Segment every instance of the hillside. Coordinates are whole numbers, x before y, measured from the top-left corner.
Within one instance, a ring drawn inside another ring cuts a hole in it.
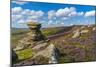
[[[58,56],[56,57],[60,57],[56,60],[58,60],[58,63],[67,63],[71,62],[69,63],[75,62],[94,61],[96,60],[96,30],[95,25],[87,25],[89,26],[81,25],[74,25],[76,26],[63,27],[47,28],[45,28],[41,29],[42,33],[49,39],[50,39],[50,43],[54,44],[57,49]],[[13,48],[16,46],[18,41],[24,37],[27,37],[27,33],[29,32],[28,29],[11,29],[14,30],[11,34],[12,34],[11,42],[11,46],[13,46]],[[21,59],[25,59],[28,60],[28,58],[32,57],[32,54],[30,53],[33,53],[31,49],[27,49],[23,50],[21,52],[17,52],[20,56]],[[47,59],[43,57],[45,59],[44,61],[40,61],[41,59],[43,60],[40,56],[35,59],[38,60],[38,62],[40,62],[44,64],[46,63]],[[30,61],[30,63],[34,61],[30,60],[29,61],[25,61],[25,63]],[[23,53],[25,54],[24,56],[19,54]],[[39,46],[40,47],[35,47],[37,48],[41,47]],[[44,52],[48,51],[46,50],[47,51],[42,51]],[[42,50],[41,48],[40,50]]]
[[[11,31],[11,36],[12,34],[11,38],[11,42],[13,45],[11,46],[15,47],[18,41],[19,40],[25,36],[28,36],[26,35],[29,31],[29,29],[25,28],[12,28]],[[43,34],[47,37],[53,35],[65,32],[71,29],[71,27],[53,27],[51,28],[42,28],[41,30]]]
[[[95,25],[90,25],[92,26],[78,26],[78,27],[76,26],[72,28],[69,32],[59,35],[61,36],[57,35],[50,38],[51,42],[55,44],[59,51],[60,55],[59,59],[59,63],[63,63],[76,62],[92,61],[94,61],[96,60],[96,54],[95,56],[96,52],[96,36]]]

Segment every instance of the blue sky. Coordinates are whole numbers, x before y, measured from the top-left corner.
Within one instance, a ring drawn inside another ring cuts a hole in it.
[[[78,5],[70,4],[66,4],[50,3],[34,2],[26,2],[12,1],[11,6],[11,15],[12,19],[11,22],[12,20],[11,24],[12,22],[12,27],[23,28],[27,27],[26,23],[29,22],[34,21],[32,22],[37,22],[42,24],[42,27],[48,27],[63,26],[78,25],[84,25],[91,24],[95,24],[95,13],[96,11],[95,6]]]

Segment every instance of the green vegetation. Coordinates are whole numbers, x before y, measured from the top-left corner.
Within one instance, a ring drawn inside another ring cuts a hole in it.
[[[25,36],[26,36],[26,34],[28,31],[29,30],[25,28],[19,29],[21,28],[12,28],[11,33],[11,45],[13,48],[18,44],[18,40],[19,40]]]
[[[60,37],[54,40],[52,40],[52,44],[53,42],[58,50],[59,50],[60,56],[58,60],[59,63],[63,63],[78,62],[95,61],[96,59],[96,51],[94,50],[96,50],[95,35],[95,31],[92,31],[92,28],[94,27],[88,28],[88,27],[84,29],[87,29],[89,30],[89,32],[81,34],[81,36],[76,38],[72,38],[72,35],[74,34],[71,33],[67,35]]]
[[[58,60],[59,63],[69,63],[74,62],[74,59],[70,58],[66,56],[62,56],[64,57],[60,57]]]
[[[59,55],[60,53],[58,61],[60,63],[67,63],[74,62],[89,61],[94,61],[96,60],[96,56],[95,55],[96,51],[94,50],[96,50],[95,35],[95,31],[92,31],[92,29],[94,26],[90,28],[87,27],[83,29],[88,29],[89,31],[89,32],[81,34],[81,36],[77,38],[72,38],[73,34],[73,32],[72,34],[73,30],[69,30],[72,32],[70,33],[65,35],[52,40],[51,39],[50,44],[51,42],[55,44],[56,47],[59,51]],[[12,46],[16,45],[20,39],[26,36],[26,34],[28,31],[27,29],[21,30],[22,29],[17,29],[15,30],[14,28],[14,32],[13,30],[11,39],[12,43]],[[64,32],[65,32],[66,28],[67,27],[62,27],[64,28],[53,28],[41,29],[42,33],[46,36],[49,36]],[[25,49],[20,51],[15,52],[18,54],[18,58],[21,60],[27,59],[32,57],[33,53],[32,49],[30,48]],[[48,58],[47,58],[40,56],[36,56],[38,57],[34,58],[34,61],[38,63],[39,64],[43,64],[48,63],[47,60],[48,62]],[[79,28],[82,26],[78,27]],[[75,29],[77,29],[76,27]]]
[[[64,28],[56,27],[58,28],[50,28],[42,29],[42,33],[46,36],[54,35],[58,33],[64,32]]]
[[[23,34],[29,31],[28,30],[27,28],[12,28],[11,30],[11,34],[14,35]]]
[[[23,29],[19,28],[12,28],[11,37],[11,46],[14,47],[17,45],[18,41],[19,40],[24,37],[26,36],[26,34],[30,31],[26,28],[21,28]],[[44,35],[47,36],[53,35],[61,32],[61,30],[62,32],[64,28],[63,28],[57,27],[59,28],[49,28],[43,29],[41,30]]]
[[[17,51],[16,52],[18,56],[19,61],[20,60],[24,60],[32,57],[33,56],[33,52],[31,48],[28,48],[23,50]]]

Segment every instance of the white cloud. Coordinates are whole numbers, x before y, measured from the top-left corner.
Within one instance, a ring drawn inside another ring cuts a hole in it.
[[[61,22],[62,26],[64,23],[65,22]]]
[[[30,16],[29,19],[38,19],[39,16],[35,16],[37,15],[34,16]]]
[[[54,21],[50,20],[48,21],[48,25],[52,24],[53,22]]]
[[[76,8],[74,7],[72,7],[68,8],[68,7],[56,10],[51,10],[46,13],[42,12],[44,11],[39,10],[37,11],[29,9],[24,9],[20,7],[14,7],[13,9],[12,7],[12,12],[11,16],[12,18],[12,22],[15,22],[21,24],[33,21],[33,22],[37,22],[41,23],[45,25],[45,24],[53,26],[53,25],[62,26],[60,25],[65,25],[65,21],[68,20],[68,22],[70,18],[71,20],[72,16],[74,18],[78,16],[82,16],[82,17],[86,16],[86,17],[90,16],[94,16],[95,15],[95,11],[89,11],[85,13],[83,12],[78,12]],[[72,25],[74,24],[69,24]]]
[[[64,17],[60,19],[64,20],[67,20],[69,18],[67,17]]]
[[[48,17],[51,18],[56,17],[54,16],[59,17],[68,17],[79,16],[83,16],[84,14],[84,12],[77,12],[76,8],[74,7],[69,7],[71,8],[65,7],[67,8],[59,9],[56,11],[49,11],[48,13]]]
[[[56,15],[57,17],[61,16],[59,17],[63,16],[67,16],[70,12],[69,8],[65,7],[67,8],[57,10]]]
[[[55,11],[56,10],[52,10],[48,11],[47,15],[48,13],[48,19],[50,20],[54,20],[53,21],[57,19],[58,21],[62,21],[70,19],[71,17],[84,16],[84,12],[77,12],[77,9],[74,7],[64,7],[66,8],[61,8]],[[49,23],[47,24],[51,24],[51,23],[49,20]],[[62,23],[60,22],[60,24],[64,24]],[[55,23],[56,25],[56,22]],[[53,22],[53,24],[54,24],[54,23]]]
[[[41,24],[47,22],[45,20],[41,20],[40,24],[41,22]]]
[[[14,17],[16,17],[18,19],[22,18],[24,16],[20,15],[14,15]]]
[[[15,7],[13,8],[12,9],[12,13],[11,18],[12,16],[12,22],[22,23],[31,22],[29,21],[39,22],[39,18],[40,19],[43,17],[44,13],[44,12],[40,10],[38,11],[36,11],[28,9],[24,9],[20,7]]]
[[[11,18],[12,22],[15,22],[23,18],[23,16],[21,15],[11,15],[12,19]]]
[[[23,24],[26,22],[22,19],[21,19],[17,21],[19,22],[17,23]]]
[[[73,15],[76,15],[77,14],[76,9],[75,7],[69,7],[71,8],[65,7],[67,8],[57,10],[56,15],[57,17],[66,16],[66,18],[69,14]]]
[[[16,19],[14,15],[11,15],[11,19],[12,17],[11,21],[14,22],[16,21]]]
[[[85,17],[95,16],[95,10],[91,10],[93,11],[89,11],[85,13]]]
[[[67,16],[71,17],[78,16],[83,16],[84,14],[84,12],[78,12],[74,11],[68,14],[70,15]]]
[[[75,25],[71,23],[70,26],[71,26]]]
[[[44,15],[44,12],[40,10],[39,11],[29,10],[31,9],[26,9],[20,14],[26,15],[30,15],[31,16],[32,15],[40,17]]]
[[[84,14],[84,12],[78,12],[79,17],[80,16],[83,16]]]
[[[59,22],[60,21],[55,21],[55,24],[58,24]]]
[[[68,8],[70,9],[70,12],[76,11],[76,9],[77,8],[73,7]]]
[[[26,19],[25,23],[26,21],[26,23],[31,22],[39,22],[39,20],[37,19]]]
[[[77,12],[75,11],[72,12],[67,15],[70,16],[76,16],[77,14]]]
[[[53,10],[49,11],[48,12],[48,19],[53,19],[51,18],[55,17],[55,13],[57,13]]]
[[[36,15],[40,17],[44,15],[44,12],[42,11],[36,11],[35,14]]]
[[[23,5],[27,3],[28,2],[23,2],[19,0],[20,1],[12,1],[12,3],[19,4],[19,5]]]
[[[22,12],[22,8],[20,7],[15,7],[13,8],[12,9],[12,14],[18,14]]]
[[[23,10],[24,11],[20,14],[27,15],[32,15],[31,10],[27,9]]]

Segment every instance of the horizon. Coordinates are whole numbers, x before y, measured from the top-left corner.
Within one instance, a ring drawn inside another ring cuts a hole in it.
[[[76,26],[86,26],[97,25],[95,24],[89,24],[87,25],[75,25],[63,26],[56,26],[52,27],[54,26],[48,27],[41,27],[41,29],[46,28],[55,28],[59,27],[57,28],[61,27],[65,27]],[[26,26],[28,27],[10,27],[13,28],[19,28],[24,29],[28,29],[30,27]]]

